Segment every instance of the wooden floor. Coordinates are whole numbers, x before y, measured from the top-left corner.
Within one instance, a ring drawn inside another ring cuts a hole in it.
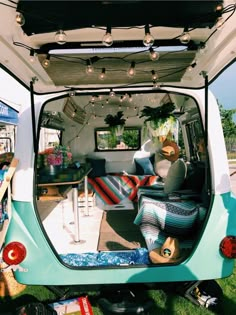
[[[99,235],[100,225],[103,213],[103,209],[96,206],[92,208],[90,208],[88,214],[81,209],[79,213],[79,242],[75,242],[74,239],[75,231],[74,216],[72,208],[72,200],[70,194],[67,199],[59,202],[51,201],[38,201],[38,207],[42,222],[47,234],[56,250],[59,254],[91,252],[96,252],[97,250]]]
[[[114,206],[108,206],[98,201],[96,202],[94,207],[89,207],[87,212],[85,214],[85,209],[80,208],[79,215],[79,242],[75,242],[75,230],[74,217],[72,205],[72,195],[70,192],[65,200],[57,201],[45,201],[39,200],[37,203],[39,213],[46,232],[54,247],[59,254],[76,253],[97,252],[99,248],[99,240],[101,224],[104,212],[110,211],[113,212],[120,212],[119,218],[122,220],[122,213],[123,211],[123,218],[126,211],[135,211],[132,202],[128,201],[125,201],[121,204]],[[122,237],[124,242],[128,244],[130,240],[123,238],[118,230],[114,230],[112,225],[110,227],[112,238],[118,235],[121,241]],[[125,226],[125,222],[122,221],[122,231]],[[130,247],[136,247],[132,243]],[[114,241],[111,238],[110,242]],[[109,248],[105,249],[109,251]]]

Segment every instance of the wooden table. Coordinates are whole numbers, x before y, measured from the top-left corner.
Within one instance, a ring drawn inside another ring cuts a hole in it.
[[[85,206],[87,211],[88,203],[88,195],[87,176],[92,169],[89,165],[82,165],[79,169],[71,168],[62,169],[58,168],[58,170],[53,175],[49,173],[49,169],[45,168],[39,171],[37,178],[38,181],[37,186],[42,188],[44,187],[50,191],[50,188],[55,188],[53,194],[38,196],[39,200],[61,200],[64,198],[59,189],[62,186],[73,190],[72,198],[74,217],[75,230],[74,241],[79,242],[80,241],[79,228],[79,218],[78,195],[78,184],[84,181],[84,187],[86,204]],[[58,192],[58,196],[56,193],[54,192]]]

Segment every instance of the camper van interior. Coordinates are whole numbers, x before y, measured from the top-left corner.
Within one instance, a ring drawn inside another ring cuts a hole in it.
[[[198,108],[194,100],[186,96],[157,90],[149,92],[121,92],[114,95],[106,94],[71,96],[47,103],[42,111],[39,144],[39,150],[37,160],[38,198],[37,203],[38,213],[48,237],[59,255],[68,262],[67,253],[97,253],[104,251],[151,250],[159,247],[169,235],[179,238],[181,248],[189,253],[200,236],[208,211],[209,201],[204,200],[206,162],[196,143],[205,140]],[[123,130],[114,130],[104,122],[108,115],[115,117],[119,112],[123,114]],[[91,265],[98,262],[91,261],[84,256],[84,263],[81,256],[77,256],[79,264]],[[76,206],[73,202],[73,187],[77,183],[78,188]],[[163,115],[162,125],[158,123],[160,116],[155,120],[156,111]],[[105,260],[99,264],[109,265],[109,261]],[[75,264],[76,259],[68,261]],[[147,215],[150,220],[148,224]]]

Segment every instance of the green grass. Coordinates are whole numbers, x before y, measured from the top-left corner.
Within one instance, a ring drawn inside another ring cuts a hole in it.
[[[144,290],[139,287],[134,291],[139,298],[140,295],[140,300],[147,298],[153,299],[154,305],[148,315],[206,315],[214,314],[215,313],[202,307],[195,305],[185,298],[175,293],[167,285],[157,285],[154,289]],[[39,286],[27,286],[25,290],[20,295],[13,297],[0,298],[0,314],[4,311],[8,311],[15,308],[17,306],[26,304],[33,301],[41,301],[46,303],[59,300],[59,295],[49,289],[50,288]],[[221,306],[221,310],[216,314],[225,315],[236,315],[236,267],[234,273],[228,278],[217,280],[223,291],[223,296]],[[99,292],[91,291],[93,292],[80,291],[73,287],[73,289],[64,288],[64,290],[67,294],[66,298],[84,295],[88,295],[91,304],[93,309],[94,315],[100,315],[104,314],[101,310],[98,303],[99,296]]]

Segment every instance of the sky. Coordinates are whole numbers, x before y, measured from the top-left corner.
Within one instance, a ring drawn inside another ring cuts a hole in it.
[[[209,88],[213,93],[218,100],[221,105],[226,109],[235,109],[236,107],[236,62],[229,67],[222,73],[220,75],[210,86]]]

